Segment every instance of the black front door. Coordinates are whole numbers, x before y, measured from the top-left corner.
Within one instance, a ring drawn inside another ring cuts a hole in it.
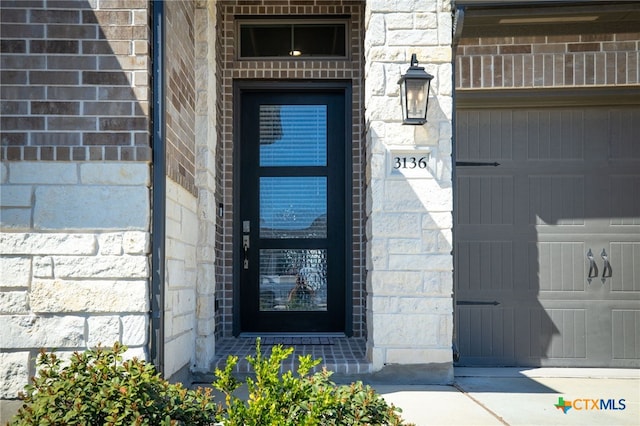
[[[347,289],[346,252],[348,215],[346,210],[347,186],[345,179],[345,158],[347,154],[345,90],[283,88],[240,90],[239,144],[236,153],[240,168],[238,175],[239,183],[236,193],[239,209],[236,219],[236,270],[239,276],[236,302],[240,313],[240,332],[344,332],[345,328]]]

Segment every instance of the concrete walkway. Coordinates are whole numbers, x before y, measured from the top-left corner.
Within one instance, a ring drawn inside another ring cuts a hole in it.
[[[640,370],[622,369],[586,369],[552,368],[520,369],[506,368],[456,368],[455,386],[371,384],[387,401],[403,409],[402,417],[408,422],[420,425],[606,425],[640,425]],[[560,399],[573,402],[573,407],[564,412],[556,407]],[[604,406],[594,400],[604,400]]]

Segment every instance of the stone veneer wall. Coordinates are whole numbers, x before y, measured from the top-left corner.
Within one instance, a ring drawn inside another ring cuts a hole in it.
[[[192,369],[196,371],[208,371],[215,354],[216,312],[216,284],[217,280],[215,263],[217,259],[216,246],[219,213],[217,192],[219,187],[217,180],[219,167],[216,155],[218,137],[216,131],[217,114],[215,100],[217,96],[216,85],[215,46],[210,42],[215,39],[216,23],[216,6],[214,1],[201,0],[196,2],[195,19],[195,100],[195,134],[196,168],[195,181],[197,193],[198,244],[196,254],[197,267],[196,292],[196,322],[195,357]]]
[[[461,39],[456,52],[456,89],[564,87],[609,86],[636,85],[640,83],[640,32],[634,33],[576,34],[545,36],[528,36],[465,38]]]
[[[35,371],[34,358],[40,348],[56,349],[64,353],[118,340],[130,346],[130,355],[145,357],[148,339],[150,224],[150,158],[148,103],[149,85],[149,4],[146,0],[112,1],[2,1],[0,15],[2,23],[1,110],[0,275],[0,399],[13,398]]]
[[[86,162],[2,162],[0,257],[0,379],[0,398],[14,398],[35,372],[34,360],[40,348],[65,352],[84,349],[101,344],[108,346],[119,340],[130,347],[130,354],[144,358],[148,324],[149,228],[149,166],[143,163],[123,162],[98,163]]]
[[[164,320],[165,330],[165,358],[164,373],[166,377],[170,377],[186,365],[190,365],[194,356],[196,319],[196,247],[198,239],[197,200],[186,190],[168,177],[166,183],[166,197],[165,276],[165,316]]]
[[[219,0],[217,4],[216,61],[218,91],[217,104],[219,144],[218,190],[224,205],[224,215],[219,222],[217,266],[218,275],[217,290],[221,306],[217,315],[219,335],[231,337],[233,321],[233,284],[232,265],[233,243],[232,237],[233,219],[233,85],[234,79],[257,80],[346,80],[352,83],[352,176],[353,224],[352,245],[353,315],[352,320],[354,336],[365,336],[365,318],[364,259],[365,255],[364,216],[364,173],[363,74],[362,25],[364,0],[337,0],[333,1],[305,0],[257,0],[248,2],[231,0]],[[350,60],[303,59],[299,60],[237,60],[235,18],[244,16],[271,16],[287,18],[321,16],[325,18],[333,16],[350,16],[350,34],[346,35],[350,43]]]
[[[365,43],[365,105],[367,129],[367,229],[367,309],[368,351],[375,371],[391,364],[423,364],[427,369],[413,368],[413,375],[426,374],[429,381],[448,382],[453,379],[452,354],[453,313],[452,294],[453,289],[452,226],[452,167],[451,163],[452,135],[452,19],[450,2],[446,0],[399,1],[370,0],[366,2]],[[416,53],[421,65],[434,76],[426,124],[421,126],[402,125],[397,80],[407,71],[412,53]],[[429,157],[428,167],[410,175],[393,175],[392,152]]]

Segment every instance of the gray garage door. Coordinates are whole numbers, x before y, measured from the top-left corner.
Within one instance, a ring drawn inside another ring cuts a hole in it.
[[[457,108],[455,250],[456,342],[463,365],[640,367],[640,106],[565,107]]]

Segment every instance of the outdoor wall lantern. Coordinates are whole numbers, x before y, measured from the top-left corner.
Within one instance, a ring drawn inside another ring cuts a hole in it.
[[[411,64],[405,75],[402,75],[399,81],[401,102],[403,118],[403,124],[416,125],[420,125],[426,123],[427,107],[431,81],[434,77],[426,72],[423,67],[419,67],[416,54],[412,54],[411,60]]]

